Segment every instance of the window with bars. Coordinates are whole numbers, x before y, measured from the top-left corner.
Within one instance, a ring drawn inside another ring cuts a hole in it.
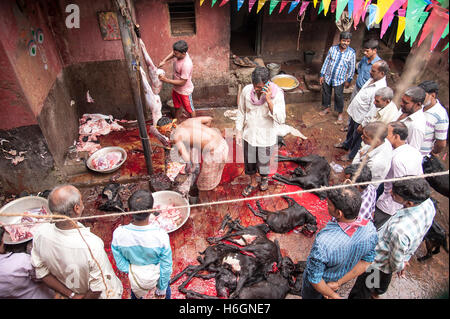
[[[196,31],[195,5],[193,1],[188,1],[184,2],[169,2],[168,5],[170,18],[171,32],[172,36],[195,35]]]

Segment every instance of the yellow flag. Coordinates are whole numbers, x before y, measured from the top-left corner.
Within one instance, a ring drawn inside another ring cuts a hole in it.
[[[365,10],[368,3],[369,0],[365,0],[364,8]]]
[[[259,12],[264,5],[267,0],[259,0],[258,2],[257,13],[259,13]]]
[[[316,8],[318,0],[314,0],[313,3],[314,4],[314,8]]]
[[[324,14],[326,16],[329,9],[329,8],[331,1],[332,0],[323,0]]]
[[[379,24],[386,13],[390,7],[391,7],[395,0],[378,0],[377,3],[378,8],[376,17],[375,22],[377,24]]]
[[[205,0],[200,0],[200,6],[202,6],[202,5]]]
[[[396,42],[398,42],[405,29],[405,27],[406,17],[398,16],[398,25],[396,37]]]

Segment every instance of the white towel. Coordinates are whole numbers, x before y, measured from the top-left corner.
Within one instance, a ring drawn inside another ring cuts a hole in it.
[[[160,276],[160,264],[152,265],[154,264],[142,266],[134,265],[130,264],[129,271],[129,279],[132,291],[135,294],[137,298],[141,298],[147,294],[149,290],[155,289]]]

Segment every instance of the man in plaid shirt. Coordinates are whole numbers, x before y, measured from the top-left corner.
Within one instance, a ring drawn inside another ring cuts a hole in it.
[[[356,60],[355,50],[349,46],[351,41],[351,32],[342,32],[340,35],[340,41],[338,45],[331,46],[326,57],[321,69],[320,76],[320,85],[322,85],[322,105],[325,109],[318,113],[323,116],[330,112],[331,104],[331,99],[332,89],[334,89],[334,95],[335,109],[338,113],[338,119],[335,124],[343,124],[343,116],[344,100],[343,93],[344,87],[348,88],[354,77]]]
[[[403,205],[404,208],[399,210],[395,215],[391,217],[379,231],[379,241],[375,249],[376,253],[375,259],[367,271],[358,277],[355,284],[350,293],[349,299],[363,299],[376,298],[387,291],[393,274],[397,272],[399,276],[404,276],[405,267],[407,266],[410,259],[421,243],[425,235],[431,226],[435,215],[435,208],[433,203],[430,198],[430,188],[426,180],[422,179],[395,181],[392,188],[392,196],[395,201]]]

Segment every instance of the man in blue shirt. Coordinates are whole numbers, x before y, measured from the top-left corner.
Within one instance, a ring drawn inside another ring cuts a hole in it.
[[[307,264],[303,275],[302,294],[302,299],[322,299],[323,297],[337,299],[342,298],[334,291],[341,284],[355,278],[364,272],[374,259],[375,255],[375,248],[378,238],[375,227],[372,222],[366,219],[357,220],[361,204],[361,194],[353,185],[342,189],[334,189],[328,192],[328,209],[330,216],[336,218],[335,222],[330,221],[317,235],[307,260]]]
[[[342,32],[340,35],[340,41],[338,45],[331,46],[326,57],[321,69],[319,82],[322,87],[322,105],[325,109],[318,113],[323,116],[331,111],[331,96],[333,88],[334,90],[334,105],[335,109],[338,113],[338,119],[335,124],[343,124],[343,118],[342,114],[344,106],[344,98],[343,93],[344,87],[348,88],[353,78],[355,70],[355,50],[349,46],[351,41],[351,32]]]
[[[378,41],[374,39],[369,39],[371,40],[366,41],[363,46],[363,50],[364,56],[358,64],[357,68],[357,72],[358,76],[357,76],[355,85],[350,101],[354,98],[367,80],[371,78],[370,72],[373,64],[382,59],[378,56],[377,51],[378,45]]]

